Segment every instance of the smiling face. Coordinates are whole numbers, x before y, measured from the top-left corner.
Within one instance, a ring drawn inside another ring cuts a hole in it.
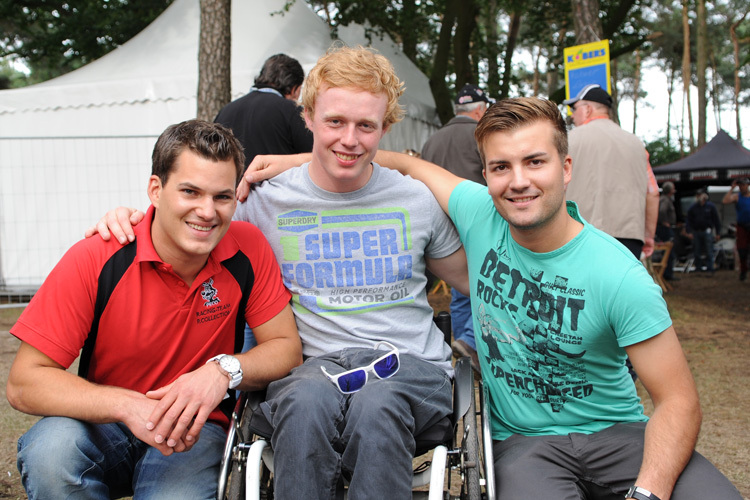
[[[535,251],[550,251],[546,247],[557,248],[566,242],[569,236],[567,232],[569,222],[574,221],[567,214],[565,202],[565,188],[570,180],[572,163],[570,156],[561,157],[554,143],[554,128],[550,122],[541,120],[511,130],[491,133],[482,144],[485,163],[484,175],[487,182],[489,193],[498,212],[510,224],[512,236],[518,243]],[[545,242],[544,249],[536,246],[530,248],[526,243],[539,240],[543,235]]]
[[[156,209],[151,229],[152,238],[155,249],[164,262],[171,264],[177,274],[183,276],[185,271],[200,270],[205,264],[208,256],[228,230],[236,205],[235,191],[236,167],[232,160],[218,161],[206,159],[185,148],[176,158],[173,168],[164,184],[156,174],[149,179],[148,196]]]
[[[316,96],[314,112],[305,111],[305,120],[314,137],[312,157],[309,170],[311,178],[319,187],[332,192],[351,192],[364,186],[370,178],[372,171],[371,162],[377,150],[380,140],[386,131],[383,125],[387,103],[386,94],[376,94],[348,87],[333,87],[323,86]]]

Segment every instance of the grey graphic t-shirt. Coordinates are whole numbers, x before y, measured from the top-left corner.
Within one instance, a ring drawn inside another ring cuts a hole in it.
[[[284,283],[293,292],[293,306],[305,356],[315,356],[349,347],[372,347],[377,341],[386,340],[398,347],[401,351],[438,364],[450,373],[450,350],[432,321],[433,312],[427,300],[424,256],[438,258],[447,257],[460,248],[460,241],[453,225],[424,184],[375,164],[371,179],[362,189],[347,193],[335,193],[322,190],[311,181],[306,163],[261,184],[236,211],[234,219],[248,221],[260,228],[272,246],[282,271]]]

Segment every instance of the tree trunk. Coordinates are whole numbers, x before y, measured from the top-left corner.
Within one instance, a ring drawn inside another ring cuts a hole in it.
[[[619,125],[620,125],[618,110],[619,108],[619,93],[617,87],[617,82],[619,81],[618,68],[618,61],[615,59],[610,62],[611,93],[610,94],[612,100],[612,104],[609,115],[612,120]]]
[[[415,62],[417,58],[418,33],[413,30],[408,30],[408,29],[403,32],[401,40],[402,42],[402,49],[404,53],[411,61]],[[417,17],[417,9],[415,0],[403,0],[403,19],[407,22]]]
[[[730,34],[733,46],[734,64],[734,94],[733,98],[735,111],[735,116],[737,135],[736,140],[742,143],[740,119],[740,112],[739,95],[741,90],[740,69],[740,60],[739,47],[740,41],[736,32],[737,27],[742,23],[749,13],[745,13],[740,19],[730,25]]]
[[[632,133],[636,135],[636,128],[638,115],[637,112],[637,107],[640,87],[641,67],[641,63],[640,50],[636,48],[635,55],[634,77],[633,82],[633,122]]]
[[[447,0],[446,7],[440,30],[437,47],[436,47],[432,71],[429,80],[431,90],[436,103],[436,108],[440,121],[444,124],[452,118],[454,114],[452,108],[449,90],[446,83],[446,78],[450,56],[451,41],[453,28],[455,21],[459,0]]]
[[[502,82],[499,97],[504,98],[508,96],[512,74],[512,59],[515,48],[516,47],[520,30],[522,15],[520,12],[511,12],[511,20],[508,32],[508,36],[506,48],[503,65],[504,65]]]
[[[688,12],[688,4],[689,0],[682,0],[683,47],[682,70],[684,100],[687,106],[687,118],[689,133],[688,144],[688,148],[691,153],[694,149],[694,136],[692,120],[691,102],[690,95],[691,73],[690,40],[690,32]],[[683,117],[686,109],[683,106]]]
[[[671,145],[671,111],[672,107],[674,86],[675,72],[674,68],[670,64],[668,71],[668,100],[667,115],[666,138],[666,142],[667,146]]]
[[[231,0],[200,0],[200,40],[198,60],[199,68],[197,98],[197,118],[212,121],[224,105],[231,101]]]
[[[707,82],[706,75],[708,64],[708,47],[705,0],[697,0],[697,5],[696,10],[697,14],[696,51],[697,56],[696,61],[696,65],[698,96],[698,129],[697,146],[700,147],[704,145],[706,141],[706,134]]]
[[[576,44],[583,44],[598,41],[602,39],[602,25],[599,16],[599,4],[598,0],[571,0],[573,13],[574,27],[576,35]]]
[[[532,96],[538,96],[540,89],[540,70],[539,65],[541,57],[541,47],[536,47],[533,52],[533,67],[532,92]]]
[[[486,14],[482,16],[486,33],[487,59],[487,71],[488,75],[487,90],[488,95],[494,98],[498,98],[501,92],[499,62],[498,64],[499,55],[498,10],[497,0],[488,0],[486,4]]]
[[[557,92],[561,94],[563,97],[560,97],[558,102],[561,102],[564,96],[564,87],[558,89],[559,85],[559,81],[558,68],[563,65],[562,58],[562,50],[557,51],[553,44],[547,65],[547,92],[550,99],[551,99],[553,94]],[[564,40],[566,30],[562,27],[557,34],[558,40]]]
[[[478,83],[471,60],[471,38],[473,33],[476,28],[476,20],[479,10],[475,1],[460,0],[461,6],[457,9],[455,34],[453,40],[453,51],[456,80],[456,88],[460,89],[467,83]]]

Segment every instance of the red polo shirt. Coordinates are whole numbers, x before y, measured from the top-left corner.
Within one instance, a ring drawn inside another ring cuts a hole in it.
[[[282,284],[279,268],[269,244],[256,226],[243,222],[232,222],[227,233],[210,255],[207,262],[190,287],[172,271],[172,266],[161,261],[153,246],[149,233],[154,210],[151,206],[143,223],[136,225],[137,252],[134,260],[114,289],[100,320],[98,334],[87,379],[99,384],[123,387],[143,393],[167,385],[183,374],[197,369],[218,353],[234,353],[235,323],[242,292],[237,281],[221,263],[240,252],[249,259],[254,279],[244,315],[250,327],[262,324],[277,315],[289,302],[290,294]],[[10,332],[67,368],[76,360],[91,327],[100,271],[109,258],[123,246],[113,239],[107,243],[96,236],[79,242],[70,249],[52,271]],[[218,411],[214,411],[210,419],[223,424],[228,420]]]

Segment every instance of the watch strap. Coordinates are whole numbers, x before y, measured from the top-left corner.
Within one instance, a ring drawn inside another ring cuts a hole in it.
[[[626,498],[632,498],[636,500],[660,500],[660,498],[648,490],[644,488],[635,485],[631,487],[626,496]]]
[[[225,372],[229,378],[230,382],[228,388],[229,389],[233,389],[237,387],[242,381],[243,377],[243,372],[241,368],[236,373],[229,372],[222,366],[221,362],[222,358],[227,357],[234,357],[227,354],[220,354],[209,359],[206,363],[207,364],[214,361],[218,363],[221,370]]]

